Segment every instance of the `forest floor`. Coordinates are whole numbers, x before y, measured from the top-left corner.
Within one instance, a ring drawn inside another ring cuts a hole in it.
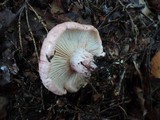
[[[3,0],[0,4],[0,87],[0,120],[160,120],[160,80],[155,78],[150,71],[150,63],[153,56],[160,49],[160,24],[156,14],[153,13],[150,17],[143,15],[141,11],[144,6],[132,0],[130,2],[127,0],[48,0]],[[67,93],[66,95],[60,96],[54,94],[48,91],[43,85],[39,76],[38,69],[38,58],[43,41],[47,33],[51,28],[60,23],[66,22],[67,21],[75,21],[84,24],[90,24],[97,28],[100,34],[106,56],[100,58],[96,58],[96,63],[98,67],[90,79],[90,83],[86,87],[82,88],[76,93]]]

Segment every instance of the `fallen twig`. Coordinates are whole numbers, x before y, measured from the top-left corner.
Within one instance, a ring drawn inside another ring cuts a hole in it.
[[[26,7],[25,11],[26,15],[26,20],[29,31],[33,42],[36,54],[38,61],[39,59],[39,57],[37,48],[34,36],[31,29],[29,22],[28,15],[28,11]]]

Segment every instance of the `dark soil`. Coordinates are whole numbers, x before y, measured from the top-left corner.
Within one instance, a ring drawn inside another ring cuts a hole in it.
[[[153,56],[160,48],[160,23],[155,12],[149,18],[141,13],[143,6],[139,4],[136,0],[53,0],[2,0],[0,3],[0,82],[0,120],[160,120],[160,80],[153,77],[150,72],[150,61]],[[42,85],[38,71],[38,58],[43,40],[49,30],[56,25],[68,21],[74,21],[85,24],[90,24],[96,27],[100,34],[106,54],[106,57],[95,58],[98,69],[93,74],[88,85],[84,88],[80,89],[77,93],[69,93],[63,96],[58,96],[50,92]]]

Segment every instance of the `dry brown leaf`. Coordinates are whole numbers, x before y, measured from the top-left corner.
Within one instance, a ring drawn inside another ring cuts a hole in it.
[[[151,61],[151,72],[154,77],[159,78],[160,78],[160,51],[158,51],[154,56]]]

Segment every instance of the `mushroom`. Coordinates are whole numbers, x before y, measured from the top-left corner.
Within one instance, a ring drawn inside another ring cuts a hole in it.
[[[70,92],[75,92],[79,90],[79,89],[87,84],[87,80],[91,75],[91,71],[95,70],[97,66],[95,65],[93,57],[95,56],[99,57],[100,56],[104,56],[105,54],[103,51],[102,43],[99,34],[98,30],[94,27],[90,25],[85,25],[74,22],[66,22],[55,26],[55,27],[50,30],[43,42],[40,55],[39,67],[39,71],[40,77],[44,86],[50,91],[58,95],[62,95],[67,93],[67,91]]]

